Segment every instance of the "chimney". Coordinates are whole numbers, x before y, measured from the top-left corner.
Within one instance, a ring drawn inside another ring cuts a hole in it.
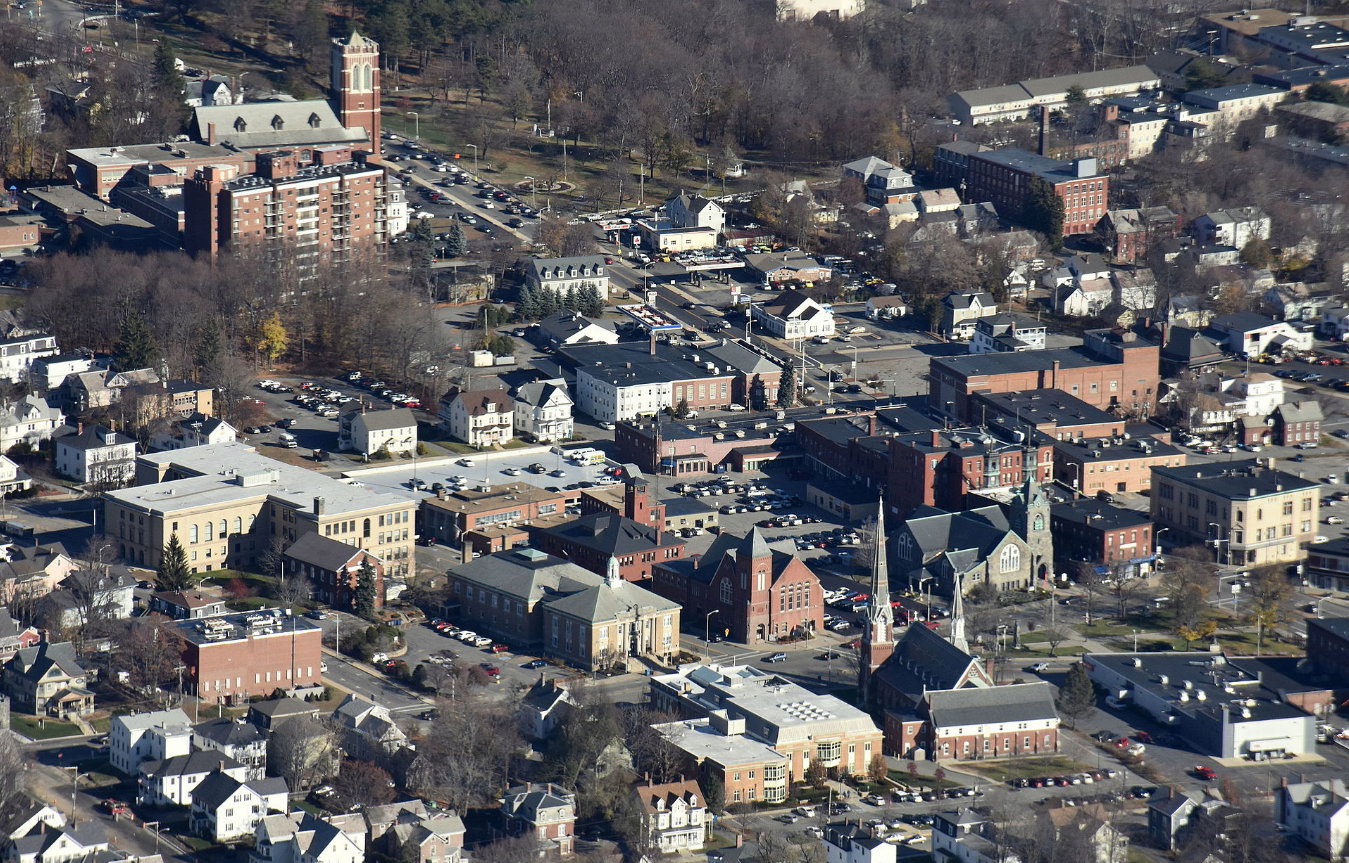
[[[931,436],[930,445],[934,447],[938,447],[942,445],[941,436],[941,432],[934,428],[931,432]]]
[[[315,496],[313,499],[313,508],[316,516],[324,516],[326,509],[326,501],[324,497],[320,496]]]
[[[1061,367],[1061,361],[1055,359],[1052,364],[1051,377],[1048,388],[1053,389],[1058,389],[1058,378]]]
[[[83,422],[77,422],[77,435],[82,435],[84,430],[84,426]]]
[[[207,124],[207,143],[214,146],[217,142],[216,131],[216,124],[212,122]]]
[[[868,418],[868,436],[874,436],[877,432],[877,415],[873,413]]]

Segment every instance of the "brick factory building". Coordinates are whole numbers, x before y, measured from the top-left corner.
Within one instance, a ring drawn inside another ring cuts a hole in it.
[[[232,703],[270,694],[279,688],[285,690],[321,685],[321,629],[307,620],[287,613],[282,608],[195,620],[183,620],[169,625],[181,641],[185,688],[201,699]]]

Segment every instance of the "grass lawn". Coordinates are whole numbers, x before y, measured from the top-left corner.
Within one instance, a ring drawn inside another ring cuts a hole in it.
[[[995,781],[1002,782],[1018,778],[1030,778],[1040,776],[1054,776],[1090,770],[1090,766],[1063,756],[1053,756],[1041,758],[1015,759],[1008,761],[984,762],[966,762],[961,764],[961,770],[979,773]]]
[[[93,727],[95,731],[101,734],[109,733],[112,717],[108,716],[104,716],[88,720],[89,724]]]
[[[1085,624],[1074,627],[1082,635],[1089,638],[1116,637],[1130,635],[1138,629],[1127,625],[1098,620],[1090,625]]]
[[[40,720],[36,717],[11,713],[11,729],[29,739],[40,740],[80,735],[80,729],[72,724],[48,718],[39,725]]]

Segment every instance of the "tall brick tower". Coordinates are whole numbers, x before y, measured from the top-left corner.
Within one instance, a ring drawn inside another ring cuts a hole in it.
[[[381,97],[379,44],[354,31],[347,39],[334,39],[331,52],[332,98],[334,110],[343,126],[347,128],[362,127],[370,137],[370,151],[378,155],[381,148]]]
[[[872,677],[893,652],[895,644],[893,615],[891,607],[886,554],[885,507],[882,494],[878,499],[878,508],[872,546],[872,570],[870,584],[871,599],[863,629],[858,670],[860,703],[865,710],[873,697]]]

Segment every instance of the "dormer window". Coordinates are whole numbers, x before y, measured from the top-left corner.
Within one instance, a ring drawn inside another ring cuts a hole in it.
[[[276,131],[282,130],[284,126],[284,122],[279,115],[274,115],[271,122],[272,128]]]
[[[239,133],[244,133],[247,129],[247,122],[241,117],[237,117],[234,123],[234,130]]]
[[[321,126],[321,119],[317,113],[311,113],[308,120],[309,127],[317,129]]]

